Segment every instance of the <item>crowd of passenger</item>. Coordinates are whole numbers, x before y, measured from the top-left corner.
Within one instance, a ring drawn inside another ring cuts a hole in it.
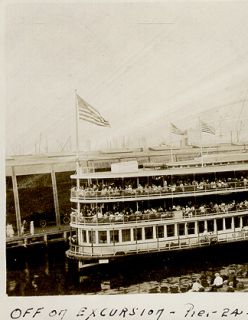
[[[248,187],[248,179],[242,176],[239,178],[224,178],[212,180],[207,179],[197,180],[184,179],[180,179],[173,181],[168,182],[160,178],[157,183],[153,182],[149,184],[148,183],[144,184],[139,183],[138,185],[133,181],[129,181],[123,185],[118,184],[118,182],[105,183],[94,183],[89,186],[85,187],[81,186],[79,190],[73,187],[73,192],[77,192],[78,196],[85,197],[107,197],[130,196],[139,196],[152,194],[171,193],[175,193],[194,192],[208,190],[222,190],[228,188],[233,189],[237,188]]]
[[[237,288],[238,287],[242,287],[237,278],[235,270],[229,270],[229,273],[223,275],[218,272],[217,272],[211,277],[207,277],[204,275],[198,278],[193,282],[188,284],[188,291],[196,292],[211,291],[230,292],[234,292]]]
[[[118,208],[118,206],[114,206],[112,210],[105,210],[98,207],[93,208],[87,207],[83,208],[81,212],[77,216],[78,219],[83,221],[84,219],[89,220],[93,222],[116,222],[144,220],[164,219],[173,218],[190,218],[195,216],[206,215],[213,215],[226,213],[236,211],[242,211],[248,209],[248,200],[237,202],[234,200],[227,203],[223,202],[219,203],[215,202],[216,203],[211,202],[207,204],[189,204],[184,206],[180,205],[175,205],[167,209],[161,206],[152,208],[135,210],[129,207],[122,209]]]

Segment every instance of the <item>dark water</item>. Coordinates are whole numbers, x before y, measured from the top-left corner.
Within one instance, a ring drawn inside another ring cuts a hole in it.
[[[248,274],[248,242],[239,244],[216,246],[188,252],[179,252],[172,254],[155,255],[96,267],[79,272],[78,271],[76,262],[65,258],[65,254],[66,246],[59,244],[53,245],[48,248],[41,248],[41,247],[13,250],[7,251],[7,277],[6,289],[8,295],[15,296],[56,295],[87,294],[113,294],[136,293],[150,293],[167,292],[169,287],[169,292],[177,292],[177,287],[181,288],[181,292],[186,290],[188,283],[198,277],[206,280],[211,278],[215,272],[219,272],[223,275],[227,274],[229,268],[235,269],[239,277],[247,278]]]

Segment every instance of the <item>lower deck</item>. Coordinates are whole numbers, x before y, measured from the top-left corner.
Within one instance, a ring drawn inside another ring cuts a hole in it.
[[[80,261],[95,261],[99,260],[99,263],[107,263],[111,260],[114,260],[118,258],[128,256],[132,256],[163,252],[170,252],[174,251],[195,249],[212,245],[224,244],[228,244],[246,241],[248,241],[248,231],[240,231],[242,232],[230,233],[226,234],[209,237],[198,237],[187,239],[182,239],[165,241],[161,241],[157,242],[157,246],[153,245],[143,244],[143,246],[139,246],[134,244],[130,246],[122,247],[122,251],[120,251],[120,247],[116,246],[108,247],[108,250],[106,252],[101,248],[93,247],[91,253],[82,246],[76,245],[71,245],[69,250],[66,253],[68,258],[76,259]]]
[[[241,213],[240,212],[224,215],[220,215],[208,217],[185,219],[151,222],[111,225],[83,225],[81,226],[71,225],[73,234],[71,237],[70,247],[67,253],[68,257],[82,260],[107,258],[111,258],[119,256],[132,255],[154,252],[180,250],[189,249],[221,243],[228,243],[248,240],[248,211]]]

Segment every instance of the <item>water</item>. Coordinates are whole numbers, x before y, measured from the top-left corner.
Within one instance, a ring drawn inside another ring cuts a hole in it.
[[[7,275],[6,284],[7,294],[11,296],[60,295],[85,294],[111,294],[144,293],[177,292],[179,287],[181,292],[187,291],[187,287],[190,282],[199,277],[207,282],[211,280],[215,272],[221,272],[222,275],[228,274],[228,269],[235,269],[239,277],[241,277],[248,288],[248,266],[247,243],[229,245],[215,246],[195,251],[185,252],[178,252],[170,255],[148,256],[130,261],[125,261],[110,265],[104,265],[85,270],[78,272],[76,261],[68,260],[65,256],[66,247],[61,244],[52,245],[48,248],[23,248],[16,250],[8,251],[7,256]]]

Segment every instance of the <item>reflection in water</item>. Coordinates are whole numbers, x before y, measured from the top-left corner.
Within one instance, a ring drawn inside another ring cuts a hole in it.
[[[149,257],[130,263],[121,263],[110,265],[101,265],[97,267],[78,272],[77,266],[76,262],[65,258],[65,246],[56,244],[48,248],[31,248],[15,251],[9,251],[7,255],[7,294],[14,296],[57,295],[86,294],[115,294],[138,293],[170,293],[187,292],[196,279],[201,279],[201,283],[207,288],[212,283],[215,272],[220,272],[222,276],[227,278],[230,269],[234,270],[239,280],[237,290],[247,291],[248,285],[248,257],[244,254],[247,250],[247,244],[239,244],[238,250],[233,246],[219,248],[213,247],[207,250],[187,253],[185,252],[179,252],[169,256],[158,256],[156,259]]]

